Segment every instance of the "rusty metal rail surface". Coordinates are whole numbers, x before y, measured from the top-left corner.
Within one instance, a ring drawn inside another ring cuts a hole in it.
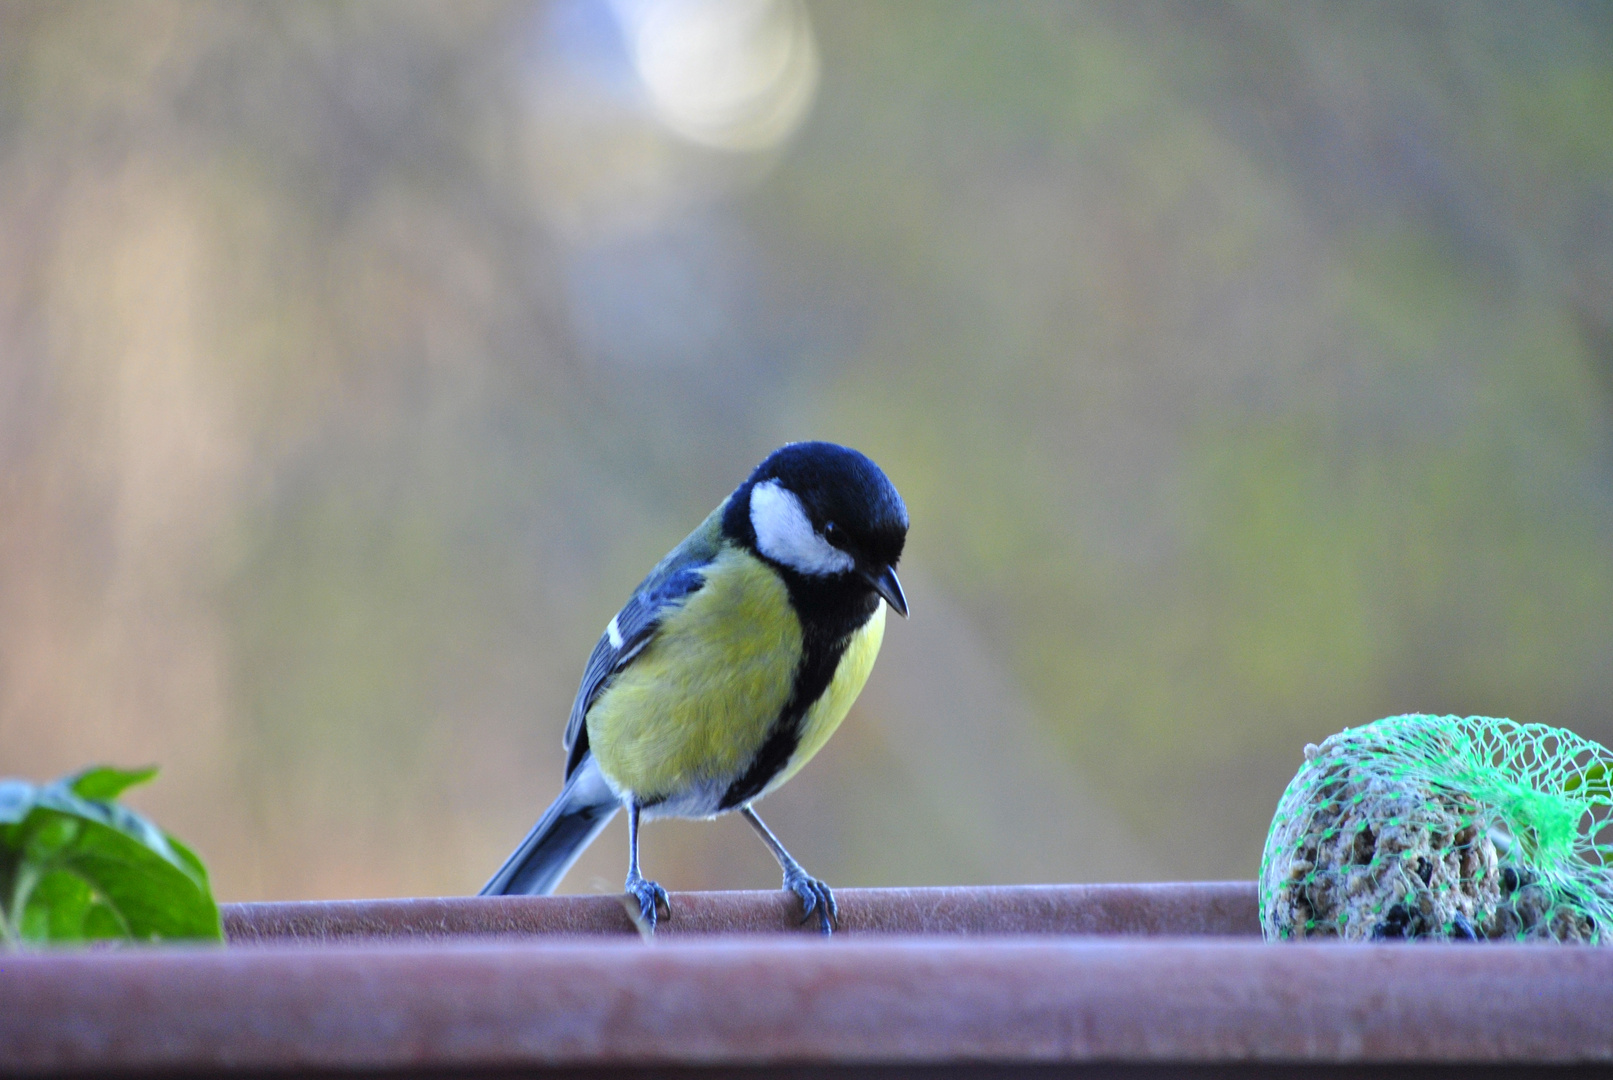
[[[0,956],[0,1075],[435,1077],[851,1077],[1252,1076],[1408,1076],[1489,1077],[1613,1075],[1613,950],[1522,945],[1267,945],[1258,940],[1252,882],[840,891],[843,933],[827,941],[799,923],[794,898],[781,893],[674,894],[672,916],[653,943],[640,942],[617,897],[465,898],[226,905],[229,947],[59,951]]]
[[[848,934],[1087,934],[1258,935],[1256,890],[1253,882],[1198,883],[837,890],[841,931]],[[630,935],[636,932],[619,898],[611,896],[566,896],[259,903],[224,905],[225,926],[231,944],[446,938],[488,935]],[[816,923],[801,924],[798,899],[781,891],[672,894],[670,918],[662,921],[660,935],[799,932],[816,935]]]
[[[1583,1072],[1613,1062],[1613,950],[1509,945],[1267,945],[1254,940],[1080,937],[811,939],[795,935],[641,941],[615,939],[474,940],[440,943],[89,951],[13,955],[0,963],[0,1072],[29,1074],[140,1073],[507,1075],[860,1075],[875,1065],[913,1075],[1046,1075],[1045,1070],[1133,1075],[1280,1073],[1304,1064],[1309,1075],[1423,1074],[1428,1063],[1460,1064],[1460,1075],[1522,1075],[1553,1063]]]

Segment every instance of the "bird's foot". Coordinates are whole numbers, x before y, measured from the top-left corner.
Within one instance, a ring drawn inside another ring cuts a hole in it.
[[[816,911],[822,933],[826,936],[830,935],[838,922],[838,908],[831,889],[826,883],[810,876],[798,864],[785,871],[783,887],[799,896],[803,906],[802,923],[808,921]]]
[[[637,902],[639,910],[639,920],[646,932],[653,933],[656,927],[659,913],[665,912],[666,917],[670,917],[670,906],[667,892],[656,882],[645,879],[636,872],[628,876],[625,886],[626,894]]]

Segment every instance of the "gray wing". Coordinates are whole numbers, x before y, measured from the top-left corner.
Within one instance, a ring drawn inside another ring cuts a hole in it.
[[[571,711],[563,741],[567,754],[566,778],[571,776],[589,749],[585,720],[588,710],[618,672],[630,664],[654,638],[665,612],[679,606],[704,584],[704,568],[716,557],[721,545],[720,523],[723,506],[719,506],[705,521],[654,568],[615,617],[591,653]]]

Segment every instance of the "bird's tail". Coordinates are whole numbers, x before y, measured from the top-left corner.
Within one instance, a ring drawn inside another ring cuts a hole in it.
[[[551,894],[582,852],[613,818],[621,804],[604,779],[590,754],[574,770],[561,793],[499,870],[480,890],[480,895]]]

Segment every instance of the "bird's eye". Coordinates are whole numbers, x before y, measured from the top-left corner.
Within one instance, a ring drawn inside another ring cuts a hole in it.
[[[832,544],[838,545],[843,538],[843,531],[839,525],[833,521],[829,521],[823,527],[822,533],[825,539]]]

